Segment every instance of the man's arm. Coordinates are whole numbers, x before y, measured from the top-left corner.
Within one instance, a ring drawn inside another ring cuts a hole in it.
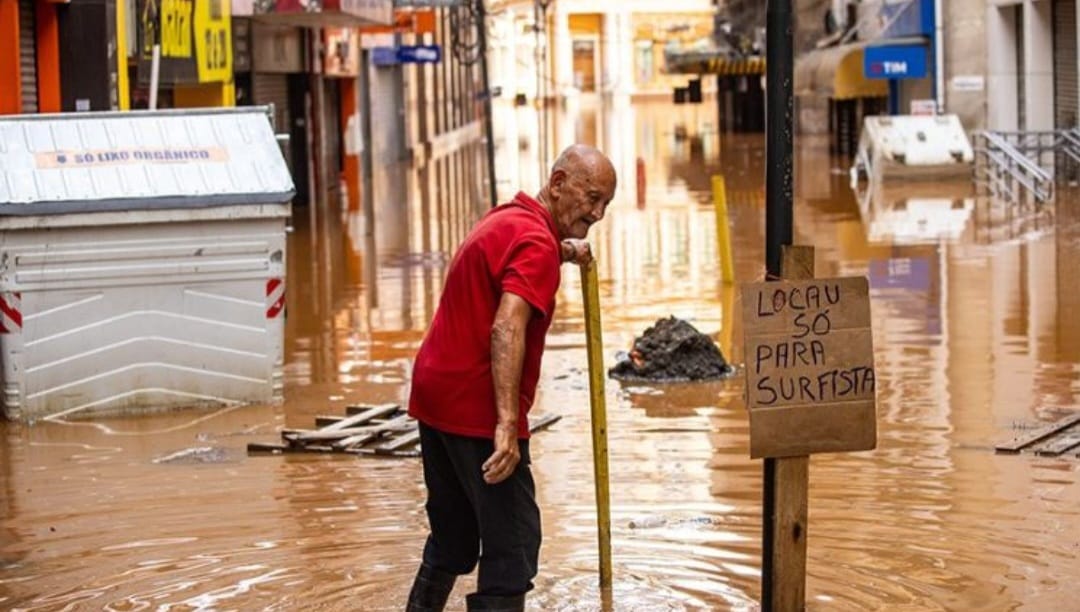
[[[497,423],[494,435],[495,452],[482,466],[485,481],[489,484],[501,482],[512,474],[520,459],[520,449],[518,443],[518,423],[520,403],[520,383],[525,351],[526,328],[533,313],[530,304],[523,298],[506,290],[502,295],[491,331],[491,364],[497,414]]]

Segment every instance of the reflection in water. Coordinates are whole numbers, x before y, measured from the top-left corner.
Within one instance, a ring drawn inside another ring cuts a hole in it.
[[[405,400],[413,353],[436,306],[450,249],[427,250],[424,245],[444,245],[459,221],[442,217],[411,235],[409,250],[378,255],[356,219],[322,212],[299,210],[289,240],[286,404],[102,421],[103,427],[51,422],[0,426],[0,608],[31,609],[401,609],[419,555],[425,527],[418,462],[326,456],[245,457],[247,441],[274,439],[282,426],[309,427],[317,414],[340,414],[347,404]],[[1055,233],[982,222],[981,213],[1022,216],[958,197],[945,187],[904,192],[862,208],[847,185],[846,162],[824,156],[821,144],[806,138],[797,152],[796,238],[817,247],[818,275],[863,274],[870,278],[879,386],[879,448],[872,452],[815,456],[810,464],[809,609],[1073,610],[1080,522],[1080,459],[993,455],[992,443],[1076,407],[1080,384],[1080,291],[1070,272],[1080,259],[1080,225],[1075,194],[1060,193]],[[655,319],[676,314],[717,338],[726,355],[741,362],[736,291],[720,283],[709,177],[724,173],[740,280],[760,279],[763,259],[763,154],[761,137],[716,137],[711,106],[601,103],[582,97],[556,120],[553,149],[581,139],[611,151],[620,174],[619,199],[592,238],[599,258],[607,356],[624,349]],[[753,609],[759,595],[760,463],[748,459],[748,430],[739,379],[720,383],[662,386],[608,384],[615,585],[611,605],[616,610]],[[559,309],[551,332],[537,409],[562,414],[564,419],[534,440],[535,468],[546,536],[532,609],[600,610],[580,284],[576,271],[565,267]],[[517,141],[503,151],[499,167],[519,179],[500,183],[500,194],[537,190],[541,165],[530,142],[528,108],[503,108],[501,114],[519,117]],[[950,201],[948,231],[924,231],[941,220],[911,199]],[[644,210],[634,206],[636,158],[644,159],[648,190]],[[211,462],[154,461],[190,448],[210,449]],[[474,578],[456,588],[449,609],[461,609]]]

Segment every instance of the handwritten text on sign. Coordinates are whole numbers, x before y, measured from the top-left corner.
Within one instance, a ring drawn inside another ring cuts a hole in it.
[[[858,277],[745,284],[742,294],[748,407],[752,412],[752,447],[754,438],[754,411],[789,409],[797,412],[788,414],[771,413],[790,424],[795,420],[812,419],[820,430],[821,443],[800,439],[796,444],[808,452],[867,449],[867,434],[872,436],[876,380],[874,368],[867,279]],[[869,420],[860,441],[843,440],[847,433],[861,430],[838,421],[830,424],[819,421],[839,418]],[[797,435],[814,435],[811,429],[804,428]],[[773,432],[774,437],[782,438],[786,435]]]

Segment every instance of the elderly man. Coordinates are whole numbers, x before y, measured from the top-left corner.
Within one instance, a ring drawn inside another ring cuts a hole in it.
[[[546,333],[552,320],[562,262],[587,263],[592,257],[585,239],[591,225],[602,219],[616,189],[616,173],[609,159],[592,147],[577,144],[565,150],[554,164],[550,177],[535,199],[523,193],[486,214],[469,233],[452,261],[437,312],[415,360],[409,411],[419,422],[430,531],[408,602],[408,611],[442,611],[457,576],[469,573],[479,562],[478,591],[467,596],[468,610],[521,610],[536,573],[540,540],[540,516],[530,469],[528,413],[536,390]]]

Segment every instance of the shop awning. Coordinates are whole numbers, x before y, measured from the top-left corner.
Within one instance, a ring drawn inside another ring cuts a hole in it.
[[[753,57],[741,58],[733,57],[723,52],[702,52],[675,53],[665,54],[667,72],[673,74],[706,74],[729,75],[760,75],[765,73],[765,59],[761,57]]]
[[[795,95],[837,99],[872,98],[888,96],[888,81],[879,79],[867,79],[864,73],[864,53],[867,43],[863,41],[855,43],[814,50],[801,56],[796,59],[794,74],[795,82]]]
[[[252,16],[256,21],[283,26],[314,28],[331,27],[351,27],[381,25],[392,25],[394,21],[392,0],[291,0],[271,0],[267,2],[255,2]]]

